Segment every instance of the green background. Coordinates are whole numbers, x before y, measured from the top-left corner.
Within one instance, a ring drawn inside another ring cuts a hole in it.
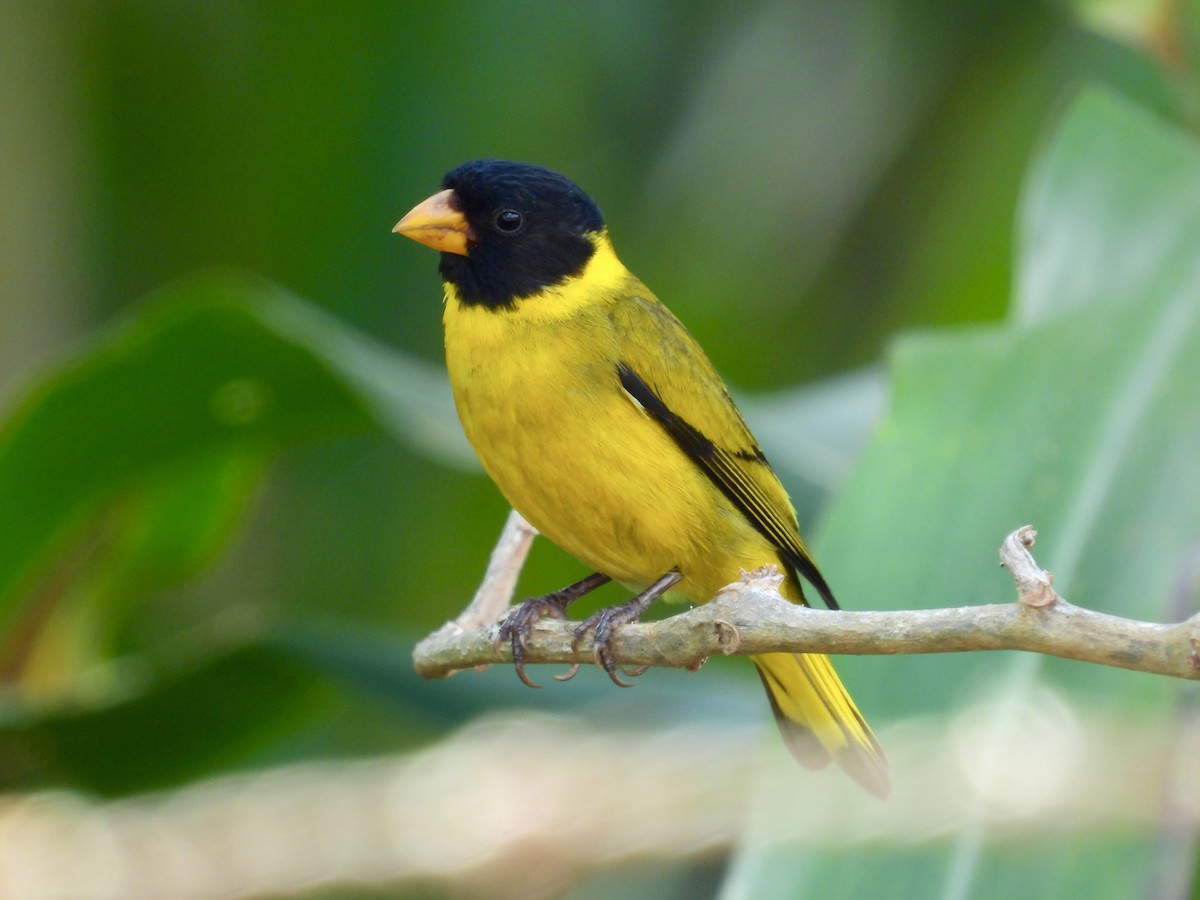
[[[530,4],[10,2],[0,8],[0,396],[0,788],[12,800],[68,796],[85,805],[202,785],[215,776],[419,753],[495,710],[583,715],[592,733],[644,735],[677,721],[733,732],[765,725],[766,710],[747,665],[711,663],[697,676],[651,671],[628,693],[587,672],[569,686],[527,693],[504,667],[427,685],[410,673],[411,644],[466,605],[507,511],[458,433],[440,365],[440,292],[433,255],[389,231],[458,162],[485,155],[531,160],[570,174],[602,205],[621,258],[688,324],[728,379],[795,500],[822,567],[846,607],[895,609],[1008,601],[1012,588],[993,568],[1000,539],[1029,520],[1043,532],[1036,552],[1068,599],[1107,612],[1161,622],[1194,614],[1200,523],[1200,154],[1190,134],[1200,120],[1200,9],[1193,3],[863,3]],[[831,825],[827,840],[793,828],[872,819],[872,799],[828,792],[831,779],[773,765],[763,770],[738,835],[664,860],[632,839],[632,862],[584,861],[546,890],[584,896],[945,896],[1180,895],[1193,883],[1197,784],[1163,762],[1195,724],[1193,686],[1018,654],[843,659],[838,665],[891,752],[897,794],[880,820],[911,818],[908,833]],[[1083,736],[1069,771],[1115,766],[1097,737],[1118,722],[1143,741],[1125,766],[1161,774],[1149,787],[1193,810],[1180,827],[1167,801],[1157,815],[1053,815],[995,799],[1020,790],[948,764],[942,784],[922,780],[911,747],[975,747],[1012,762],[1027,720],[1068,723]],[[505,894],[498,883],[356,872],[313,875],[313,891],[346,880],[364,892]],[[579,565],[542,542],[521,579],[524,592],[542,592],[580,577]],[[956,819],[920,812],[957,793],[968,799]],[[527,800],[533,820],[543,798],[534,775]],[[0,869],[12,884],[15,853]]]

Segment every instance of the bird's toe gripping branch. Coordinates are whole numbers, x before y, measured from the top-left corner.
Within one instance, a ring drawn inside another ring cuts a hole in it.
[[[545,616],[565,620],[567,605],[611,580],[608,576],[596,573],[565,588],[546,595],[527,599],[512,609],[508,615],[500,622],[494,644],[497,648],[506,641],[510,642],[514,667],[520,680],[529,687],[536,688],[541,687],[526,675],[524,668],[529,639],[534,625]],[[578,664],[573,664],[565,676],[555,676],[560,680],[566,680],[573,676],[578,669]]]
[[[593,632],[593,658],[596,664],[604,669],[614,683],[623,687],[631,687],[630,683],[623,681],[617,673],[617,666],[612,654],[610,644],[616,629],[622,625],[637,621],[654,601],[682,579],[682,575],[676,571],[671,571],[662,576],[648,588],[624,603],[602,609],[575,628],[572,644],[574,650],[589,631]],[[648,667],[644,666],[625,673],[634,678],[643,673]],[[574,669],[566,677],[574,676]]]

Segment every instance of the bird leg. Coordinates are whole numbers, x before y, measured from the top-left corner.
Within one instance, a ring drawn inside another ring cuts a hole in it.
[[[574,649],[590,629],[593,633],[593,660],[605,670],[614,683],[623,687],[631,687],[629,683],[622,680],[616,673],[616,665],[611,653],[610,644],[616,627],[637,621],[653,602],[683,578],[678,571],[672,570],[661,577],[648,588],[622,604],[602,609],[586,620],[575,629],[572,645]],[[646,670],[644,668],[632,674],[637,675]]]
[[[524,670],[525,656],[533,626],[544,616],[565,620],[565,608],[574,601],[611,580],[607,575],[595,573],[560,590],[541,596],[529,598],[519,604],[500,622],[495,643],[497,648],[507,639],[511,645],[513,662],[518,676],[523,683],[532,688],[541,687],[527,676]],[[572,677],[579,666],[575,663],[565,676],[556,676],[563,680]]]

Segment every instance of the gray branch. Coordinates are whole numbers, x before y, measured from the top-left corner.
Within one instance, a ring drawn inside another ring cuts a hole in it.
[[[662,621],[624,625],[611,642],[615,660],[624,667],[659,666],[695,668],[712,655],[745,655],[781,651],[861,655],[960,652],[987,650],[1020,650],[1187,679],[1200,679],[1200,615],[1178,624],[1156,624],[1117,617],[1074,606],[1055,593],[1052,576],[1036,564],[1029,550],[1036,532],[1028,525],[1007,536],[1001,548],[1001,559],[1017,585],[1017,604],[897,611],[829,611],[797,606],[779,596],[780,574],[772,567],[745,574],[706,604]],[[477,611],[488,608],[492,620],[507,609],[516,577],[535,532],[514,513],[493,556],[488,576],[467,613],[418,644],[413,653],[416,672],[427,678],[445,677],[461,670],[511,661],[511,647],[496,642],[496,624],[482,625]],[[528,644],[527,663],[585,663],[593,661],[590,635],[573,648],[573,624],[551,619],[539,621]]]

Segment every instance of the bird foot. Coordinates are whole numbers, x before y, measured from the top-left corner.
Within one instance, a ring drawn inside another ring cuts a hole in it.
[[[510,643],[513,663],[517,676],[523,683],[532,688],[540,688],[538,684],[528,677],[524,668],[529,639],[534,625],[544,617],[550,617],[565,621],[565,604],[554,594],[526,599],[512,610],[500,623],[495,643],[497,649],[506,641]]]
[[[506,640],[510,643],[515,671],[522,682],[533,689],[541,687],[527,676],[524,669],[529,638],[536,623],[545,617],[566,620],[566,607],[573,601],[611,580],[605,575],[594,574],[570,586],[543,596],[528,598],[511,610],[499,625],[494,645],[498,649]],[[574,664],[564,676],[555,676],[559,680],[569,680],[578,669],[578,664]]]
[[[604,670],[614,683],[622,687],[632,687],[631,683],[624,681],[617,673],[618,669],[629,677],[637,677],[645,672],[649,666],[626,669],[617,665],[611,652],[611,642],[616,629],[623,625],[638,621],[650,604],[681,579],[681,574],[673,571],[663,576],[647,589],[624,603],[602,609],[580,624],[574,631],[572,648],[577,649],[578,645],[590,630],[593,634],[593,661]],[[574,675],[573,670],[567,677]]]

